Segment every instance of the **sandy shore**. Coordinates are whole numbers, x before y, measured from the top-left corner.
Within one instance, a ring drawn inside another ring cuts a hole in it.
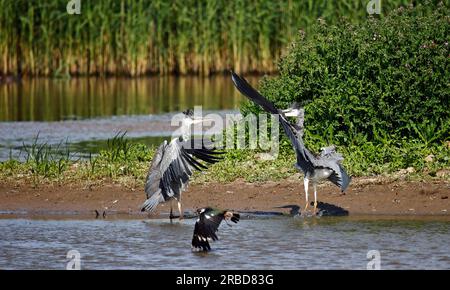
[[[142,189],[131,189],[123,186],[110,183],[99,185],[68,184],[60,185],[40,185],[36,188],[26,184],[0,182],[0,216],[5,217],[15,215],[31,216],[36,215],[44,216],[57,214],[70,216],[75,215],[82,215],[95,217],[95,210],[101,212],[106,211],[107,215],[124,215],[132,217],[144,217],[148,214],[139,212],[139,207],[146,197]],[[346,194],[341,194],[336,186],[329,184],[324,184],[319,187],[318,193],[318,200],[344,208],[351,215],[450,215],[450,183],[444,181],[426,182],[399,181],[393,182],[382,182],[375,179],[362,178],[353,180],[351,185]],[[226,184],[191,185],[183,196],[184,210],[191,211],[200,207],[209,206],[232,209],[243,211],[264,211],[289,213],[289,208],[278,207],[297,205],[304,207],[304,196],[302,183],[289,181],[258,183],[247,183],[239,181]],[[159,206],[155,216],[165,215],[169,210],[169,204],[164,204]]]

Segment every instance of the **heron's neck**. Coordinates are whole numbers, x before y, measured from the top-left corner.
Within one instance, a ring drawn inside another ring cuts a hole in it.
[[[186,140],[190,139],[191,131],[191,125],[192,123],[187,120],[186,120],[182,122],[181,139],[182,137],[183,141],[188,141]]]

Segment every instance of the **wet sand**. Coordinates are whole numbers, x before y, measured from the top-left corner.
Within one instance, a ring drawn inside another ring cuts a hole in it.
[[[107,216],[147,217],[148,213],[140,213],[139,208],[146,196],[141,188],[128,188],[124,186],[106,182],[99,185],[86,184],[39,185],[35,188],[25,183],[0,181],[0,217],[19,216],[80,216],[95,217],[95,209],[101,214],[105,211]],[[407,181],[384,182],[374,178],[361,178],[353,180],[351,185],[345,194],[340,193],[338,188],[328,183],[318,186],[318,200],[327,203],[341,207],[349,212],[349,215],[450,215],[450,182],[442,181],[427,182]],[[183,195],[184,211],[192,211],[200,207],[210,206],[241,211],[256,211],[289,213],[292,206],[304,207],[305,201],[302,182],[285,181],[258,183],[248,183],[241,181],[236,181],[228,184],[213,183],[202,185],[197,184],[191,185]],[[169,203],[159,205],[157,212],[150,216],[156,217],[167,215],[170,209]],[[310,200],[314,197],[311,191]]]

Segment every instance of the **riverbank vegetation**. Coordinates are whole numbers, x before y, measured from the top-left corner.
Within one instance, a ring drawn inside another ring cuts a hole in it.
[[[343,22],[338,25],[331,25],[318,21],[311,29],[312,37],[306,37],[300,32],[279,64],[279,76],[262,79],[260,91],[282,109],[295,100],[305,106],[305,145],[315,153],[323,146],[334,144],[345,157],[344,165],[352,176],[369,176],[384,175],[394,178],[433,178],[450,180],[450,165],[449,56],[448,36],[449,32],[448,7],[439,4],[431,11],[423,6],[401,8],[380,19],[372,19],[362,24]],[[142,144],[132,143],[125,135],[120,134],[107,142],[107,148],[86,160],[74,160],[64,146],[48,146],[37,141],[32,146],[24,146],[25,162],[11,160],[0,163],[0,174],[2,179],[30,178],[36,185],[42,182],[70,182],[111,180],[142,187],[154,150]],[[294,167],[294,155],[288,140],[282,139],[278,158],[269,161],[261,157],[262,152],[253,150],[227,150],[223,161],[211,166],[210,170],[195,175],[194,182],[226,182],[241,179],[251,182],[285,179],[299,174]],[[245,114],[250,112],[259,113],[260,109],[252,103],[244,103],[241,111]]]
[[[437,161],[438,167],[449,168],[450,115],[449,58],[449,8],[440,2],[431,13],[424,5],[401,7],[382,19],[371,19],[364,23],[356,25],[346,22],[334,26],[320,22],[312,27],[312,36],[307,38],[301,33],[293,42],[288,52],[279,62],[279,76],[262,79],[260,91],[279,108],[286,108],[293,102],[298,102],[305,107],[305,141],[313,150],[334,143],[344,155],[351,174],[377,174],[410,167],[420,171],[425,169],[433,171],[425,161]],[[242,109],[245,114],[251,112],[257,114],[262,111],[260,107],[250,102],[245,102]]]
[[[367,1],[342,0],[338,1],[319,0],[315,1],[288,0],[282,1],[258,0],[249,1],[243,0],[232,1],[218,0],[199,1],[195,0],[122,0],[118,1],[100,0],[81,0],[81,14],[68,15],[66,8],[69,0],[40,1],[18,0],[0,0],[0,74],[64,77],[83,75],[105,76],[109,75],[134,76],[150,74],[185,74],[189,73],[207,75],[233,68],[240,72],[276,72],[276,63],[285,48],[299,30],[309,32],[312,25],[320,18],[327,23],[335,24],[343,17],[354,24],[364,22],[368,17],[366,10]],[[403,0],[382,1],[382,15],[401,5],[406,5],[411,1]]]
[[[43,183],[97,183],[105,181],[110,181],[134,188],[143,186],[155,149],[140,143],[135,143],[121,132],[113,138],[108,140],[106,148],[99,153],[84,159],[74,158],[74,154],[61,144],[52,146],[42,143],[37,139],[35,143],[24,147],[23,154],[25,161],[19,161],[13,158],[0,163],[0,177],[3,181],[16,182],[27,180],[36,186]],[[344,164],[352,176],[383,176],[389,179],[431,180],[436,179],[450,181],[450,142],[439,144],[426,145],[421,142],[404,142],[400,144],[391,141],[384,143],[376,144],[369,142],[364,146],[352,146],[339,148],[345,157]],[[222,182],[231,182],[238,179],[253,182],[275,181],[288,178],[300,178],[300,173],[294,168],[295,156],[287,143],[283,143],[279,154],[276,159],[268,160],[263,156],[263,152],[252,150],[227,150],[223,160],[213,165],[205,172],[195,174],[193,183]],[[326,140],[308,139],[305,145],[317,151],[319,145]]]

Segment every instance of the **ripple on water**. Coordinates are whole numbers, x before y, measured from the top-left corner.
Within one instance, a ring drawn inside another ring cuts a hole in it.
[[[68,261],[66,257],[68,250],[78,250],[81,255],[82,267],[88,269],[289,269],[365,269],[368,261],[366,253],[370,250],[379,250],[381,255],[381,267],[387,269],[450,269],[450,257],[448,253],[448,241],[450,237],[450,223],[446,221],[394,221],[358,220],[346,218],[327,218],[299,220],[291,218],[258,219],[244,220],[232,227],[222,224],[218,234],[220,240],[211,244],[213,250],[208,253],[191,252],[190,244],[195,220],[187,220],[171,224],[166,220],[119,220],[113,221],[45,220],[0,219],[0,268],[13,269],[64,269]]]

